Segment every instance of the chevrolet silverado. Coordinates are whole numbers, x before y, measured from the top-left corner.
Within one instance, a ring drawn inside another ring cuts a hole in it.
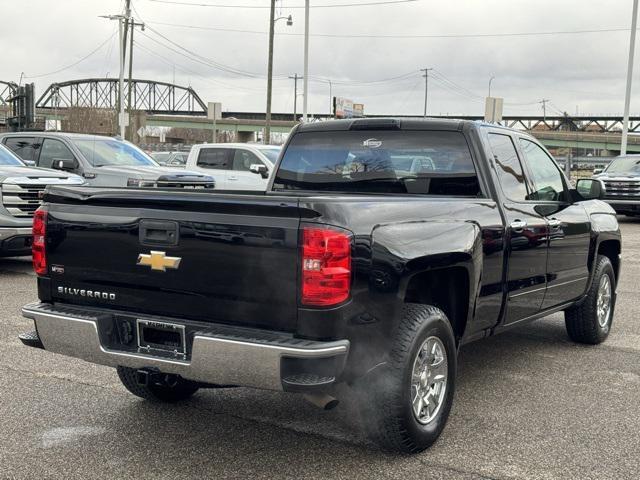
[[[172,402],[187,399],[202,387],[243,386],[301,393],[318,405],[334,406],[341,391],[356,398],[367,434],[386,450],[418,452],[435,442],[445,426],[454,398],[458,351],[465,344],[562,310],[570,339],[592,345],[605,341],[612,325],[620,263],[621,237],[614,210],[602,200],[605,186],[597,179],[580,179],[574,189],[547,151],[529,134],[489,124],[455,120],[359,119],[298,125],[292,132],[278,160],[267,191],[260,194],[51,186],[34,218],[33,260],[38,279],[39,302],[24,306],[23,315],[34,320],[35,329],[20,336],[26,345],[116,368],[123,385],[133,394],[152,401]]]

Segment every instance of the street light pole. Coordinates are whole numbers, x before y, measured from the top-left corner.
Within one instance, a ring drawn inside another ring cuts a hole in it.
[[[305,0],[305,25],[304,48],[304,61],[303,84],[303,122],[307,122],[308,110],[308,81],[309,73],[308,69],[309,51],[309,20],[310,0]]]
[[[637,23],[638,4],[638,0],[634,0],[632,14],[632,20],[630,38],[629,56],[628,63],[624,110],[623,129],[621,143],[620,155],[626,155],[627,148],[628,134],[629,119],[630,101],[632,85],[632,81],[634,61],[635,43]]]
[[[494,80],[495,76],[491,76],[490,81],[489,79],[488,93],[488,97],[491,97],[491,89],[492,81]]]
[[[119,85],[117,98],[118,104],[118,123],[121,138],[125,139],[125,128],[124,97],[124,85],[125,51],[126,46],[125,44],[124,31],[125,27],[124,24],[127,17],[123,15],[107,15],[100,18],[106,18],[110,20],[117,20],[119,28]]]
[[[270,144],[271,130],[271,108],[272,104],[273,60],[274,29],[275,27],[275,8],[276,0],[271,0],[270,12],[269,33],[268,58],[267,87],[267,99],[265,123],[265,129],[263,141],[264,144]]]

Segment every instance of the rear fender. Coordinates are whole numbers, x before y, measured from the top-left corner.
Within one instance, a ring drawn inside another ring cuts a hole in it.
[[[468,307],[465,325],[473,316],[480,285],[482,270],[482,251],[481,230],[479,226],[472,222],[438,221],[417,221],[397,224],[379,225],[372,231],[373,262],[390,262],[398,276],[399,282],[397,292],[401,304],[404,300],[409,282],[416,275],[425,272],[461,266],[467,272],[469,289]]]

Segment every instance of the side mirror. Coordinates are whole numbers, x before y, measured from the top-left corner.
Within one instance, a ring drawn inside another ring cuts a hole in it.
[[[22,161],[26,166],[30,167],[34,167],[36,166],[36,162],[32,160],[22,160]]]
[[[60,159],[54,158],[52,163],[52,167],[59,170],[70,171],[74,171],[77,167],[77,161],[74,159],[64,158],[66,159]]]
[[[268,178],[269,173],[268,170],[267,166],[263,164],[252,164],[249,169],[251,173],[260,174],[262,178]]]
[[[593,174],[595,175],[599,174],[603,172],[603,168],[597,168],[597,167],[593,169]]]
[[[605,185],[603,181],[598,179],[579,179],[576,183],[576,190],[580,197],[584,200],[601,199],[605,199],[606,189]]]

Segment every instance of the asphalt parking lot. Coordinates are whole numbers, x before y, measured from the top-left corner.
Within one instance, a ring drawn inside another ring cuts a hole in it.
[[[348,402],[329,412],[318,411],[296,395],[238,388],[200,391],[191,401],[177,405],[152,405],[132,396],[120,385],[114,370],[24,347],[16,337],[33,326],[18,313],[22,305],[37,298],[29,259],[0,259],[0,478],[344,478],[352,480],[360,478],[631,479],[640,478],[640,415],[638,411],[640,388],[640,305],[637,287],[640,283],[640,221],[623,219],[623,272],[612,334],[605,344],[595,347],[577,346],[568,340],[560,313],[503,335],[466,346],[461,353],[457,396],[447,429],[434,448],[416,456],[395,456],[379,452],[360,435]]]

